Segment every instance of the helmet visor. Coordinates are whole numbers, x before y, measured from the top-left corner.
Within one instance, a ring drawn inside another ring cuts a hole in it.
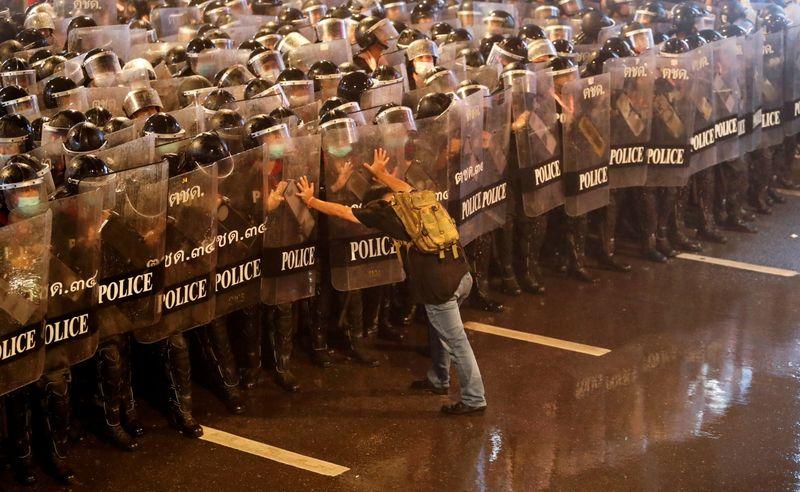
[[[274,82],[282,70],[286,69],[282,57],[278,51],[267,51],[258,54],[249,61],[249,67],[259,77],[269,81]]]
[[[279,83],[289,101],[289,106],[295,108],[309,104],[314,101],[314,82],[310,80],[303,80],[299,81],[286,81]]]
[[[44,211],[47,207],[47,191],[45,183],[42,178],[38,177],[37,178],[19,183],[0,185],[6,205],[12,213],[30,217]]]
[[[94,79],[110,75],[114,76],[122,71],[117,55],[113,52],[105,51],[93,55],[84,61],[84,68],[89,78]]]
[[[336,18],[322,19],[316,26],[317,34],[320,42],[328,42],[347,38],[348,34],[346,20]]]
[[[14,71],[4,72],[0,74],[0,78],[2,82],[3,87],[14,85],[24,88],[30,93],[38,92],[36,85],[36,72],[35,68],[30,70]]]
[[[642,28],[626,33],[626,37],[631,44],[634,50],[638,55],[654,47],[654,41],[652,29],[648,28]]]

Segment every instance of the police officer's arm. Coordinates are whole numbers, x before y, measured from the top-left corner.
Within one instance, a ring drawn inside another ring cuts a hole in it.
[[[394,192],[409,192],[414,189],[409,184],[398,178],[397,178],[386,171],[386,165],[389,161],[388,153],[384,149],[380,148],[374,151],[374,158],[372,164],[364,163],[363,165],[375,178]]]
[[[297,184],[299,190],[298,195],[308,207],[316,210],[324,214],[340,218],[344,220],[359,224],[361,223],[354,215],[351,208],[347,206],[318,199],[314,195],[314,184],[308,182],[307,178],[304,176],[300,178]]]

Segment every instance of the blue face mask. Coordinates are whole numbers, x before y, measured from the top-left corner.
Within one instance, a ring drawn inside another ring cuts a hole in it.
[[[331,147],[328,152],[332,155],[340,158],[344,157],[348,155],[352,152],[352,146],[347,145],[340,147]]]
[[[271,144],[268,146],[269,152],[269,158],[273,160],[282,158],[285,154],[285,146],[282,144]]]

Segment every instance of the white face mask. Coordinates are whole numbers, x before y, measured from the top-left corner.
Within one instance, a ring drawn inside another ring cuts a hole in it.
[[[434,63],[425,61],[419,61],[414,63],[414,69],[416,74],[420,76],[425,76],[428,72],[434,68]]]

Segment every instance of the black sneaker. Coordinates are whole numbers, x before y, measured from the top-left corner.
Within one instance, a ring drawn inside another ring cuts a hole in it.
[[[453,404],[448,405],[444,405],[441,407],[441,411],[446,414],[451,415],[464,415],[482,413],[486,410],[486,405],[478,406],[469,406],[460,401]]]
[[[449,387],[440,387],[434,386],[427,378],[420,380],[416,380],[411,383],[410,388],[412,390],[428,392],[439,395],[447,395],[449,391]]]

